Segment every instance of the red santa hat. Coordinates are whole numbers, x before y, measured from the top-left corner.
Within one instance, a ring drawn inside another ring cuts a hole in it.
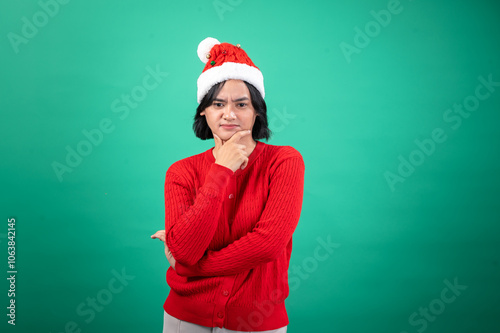
[[[206,64],[202,72],[197,81],[197,100],[199,104],[208,91],[216,84],[229,79],[237,79],[245,81],[253,85],[261,94],[263,99],[265,96],[263,78],[262,74],[258,67],[254,64],[245,51],[241,48],[240,44],[234,45],[227,43],[221,43],[215,38],[208,37],[201,42],[198,47],[197,53],[201,61]]]

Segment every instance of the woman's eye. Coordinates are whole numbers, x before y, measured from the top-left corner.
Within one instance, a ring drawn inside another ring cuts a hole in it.
[[[221,103],[214,103],[213,105],[216,107],[221,107],[224,105]]]
[[[241,107],[246,107],[247,104],[245,103],[239,103],[238,106]]]

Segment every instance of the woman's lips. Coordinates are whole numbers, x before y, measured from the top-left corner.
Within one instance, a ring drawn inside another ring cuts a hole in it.
[[[237,127],[237,125],[221,125],[222,128],[227,129],[233,129]]]

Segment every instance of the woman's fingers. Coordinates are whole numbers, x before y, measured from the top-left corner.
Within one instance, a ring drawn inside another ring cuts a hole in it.
[[[160,230],[158,231],[152,235],[151,234],[151,238],[155,239],[156,238],[160,238],[165,236],[165,230]]]
[[[155,233],[156,234],[151,235],[151,238],[154,239],[159,239],[163,241],[164,243],[166,238],[165,235],[165,230],[160,230]]]
[[[243,138],[245,135],[249,135],[251,132],[251,130],[240,130],[231,137],[228,141],[229,142],[239,142],[239,140]]]
[[[155,233],[156,234],[151,235],[151,238],[154,239],[159,239],[163,241],[165,246],[165,254],[167,259],[172,267],[175,269],[175,262],[176,262],[168,247],[165,241],[166,237],[165,236],[165,230],[160,230]]]

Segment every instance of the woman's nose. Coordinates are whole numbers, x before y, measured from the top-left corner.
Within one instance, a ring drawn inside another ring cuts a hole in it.
[[[224,110],[223,117],[227,119],[228,118],[235,118],[236,116],[230,105],[227,105],[226,109],[225,107]]]

